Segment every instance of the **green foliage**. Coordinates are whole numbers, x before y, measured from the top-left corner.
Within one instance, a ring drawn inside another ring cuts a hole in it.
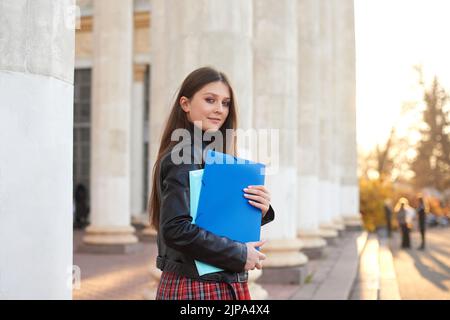
[[[313,273],[309,274],[305,279],[305,282],[303,283],[307,284],[311,283],[313,279]]]

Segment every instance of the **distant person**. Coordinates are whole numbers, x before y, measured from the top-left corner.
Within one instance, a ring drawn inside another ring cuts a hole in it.
[[[89,207],[88,206],[88,191],[86,187],[82,184],[78,184],[76,188],[74,197],[75,199],[75,220],[74,227],[78,229],[79,228],[85,228],[88,224]]]
[[[392,200],[390,199],[386,199],[384,203],[384,208],[386,224],[387,234],[388,237],[391,238],[392,228]]]
[[[414,213],[413,209],[409,205],[409,201],[405,198],[400,198],[396,205],[395,210],[397,216],[397,220],[400,228],[401,236],[401,248],[410,248],[411,246],[410,235],[410,231],[412,227],[412,220]]]
[[[418,200],[419,200],[419,204],[417,209],[419,230],[421,235],[421,244],[419,248],[417,249],[421,250],[425,250],[425,243],[426,223],[426,215],[429,210],[426,202],[423,197],[423,196],[419,195]]]

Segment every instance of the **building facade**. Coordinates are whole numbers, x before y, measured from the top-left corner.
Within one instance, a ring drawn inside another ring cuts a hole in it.
[[[308,260],[319,255],[324,246],[348,226],[360,226],[358,184],[356,171],[355,48],[353,0],[166,0],[80,0],[75,3],[80,9],[80,24],[78,29],[69,31],[57,38],[47,38],[44,29],[32,34],[23,32],[18,39],[23,42],[33,40],[32,52],[40,53],[39,41],[47,41],[55,56],[46,57],[49,71],[44,68],[20,68],[31,58],[21,56],[20,46],[8,47],[0,42],[0,83],[12,83],[9,77],[25,85],[32,72],[67,86],[61,103],[54,100],[55,106],[71,104],[64,112],[64,128],[54,127],[64,134],[55,139],[54,130],[41,138],[66,147],[57,152],[71,157],[54,162],[59,171],[73,166],[72,183],[68,186],[70,175],[64,176],[52,195],[42,195],[50,202],[58,195],[60,203],[59,211],[71,211],[72,203],[67,193],[81,185],[86,187],[89,195],[90,219],[80,250],[119,252],[130,252],[139,240],[132,224],[141,223],[148,228],[147,203],[151,174],[161,132],[177,89],[186,75],[198,67],[209,65],[225,72],[231,80],[239,105],[240,129],[276,129],[279,137],[279,168],[277,173],[267,177],[267,184],[272,193],[272,204],[277,213],[276,221],[263,230],[263,237],[270,240],[265,250],[268,257],[264,271],[252,272],[252,290],[259,297],[264,297],[264,291],[254,283],[255,279],[270,282],[284,272],[286,282],[301,282]],[[55,26],[64,8],[35,1],[36,26]],[[5,10],[0,13],[0,22],[11,21],[27,30],[33,28],[33,21],[23,24],[24,1],[17,1],[15,5],[4,5]],[[66,251],[70,245],[67,239],[61,245],[61,265],[72,265]],[[14,172],[23,168],[17,166],[6,173],[0,168],[0,179],[13,179]],[[39,90],[42,101],[54,94],[54,86]],[[6,230],[3,224],[0,228],[0,241],[12,236],[17,231]],[[55,288],[54,297],[71,297],[68,288]],[[18,98],[2,84],[0,93],[13,102]],[[12,118],[12,109],[0,108],[0,121]],[[10,146],[21,141],[19,130],[16,137],[3,142]],[[27,170],[31,176],[42,168],[36,163]],[[8,282],[0,275],[0,288],[8,288]],[[25,101],[21,103],[23,115],[30,110]],[[39,210],[45,215],[54,208],[43,206]],[[52,263],[51,258],[41,262],[42,269]],[[0,209],[16,211],[31,209],[4,207]],[[68,221],[57,220],[59,226],[67,227]],[[50,218],[37,224],[45,228]],[[53,241],[61,235],[54,233],[48,240]],[[53,108],[45,110],[55,119]],[[8,195],[8,191],[0,189],[0,196]],[[64,5],[71,6],[75,2],[67,0]],[[6,296],[19,296],[7,291]],[[55,60],[62,66],[55,69]],[[42,129],[35,124],[35,132]],[[67,126],[74,129],[69,134]],[[18,33],[11,28],[10,34]]]

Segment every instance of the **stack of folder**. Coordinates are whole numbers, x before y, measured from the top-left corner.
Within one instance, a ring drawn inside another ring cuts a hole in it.
[[[219,236],[224,236],[236,241],[245,242],[260,241],[261,219],[261,210],[248,203],[248,199],[244,197],[244,189],[251,185],[264,185],[264,176],[265,165],[247,160],[238,158],[212,150],[208,150],[204,169],[191,171],[190,176],[190,212],[195,224]],[[195,261],[200,276],[209,273],[218,272],[224,270],[199,261]]]

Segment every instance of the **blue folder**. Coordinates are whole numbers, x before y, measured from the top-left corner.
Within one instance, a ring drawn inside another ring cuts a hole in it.
[[[190,171],[189,175],[190,181],[190,212],[194,223],[218,235],[225,236],[237,241],[245,242],[254,241],[259,241],[260,237],[261,215],[260,209],[252,206],[244,196],[243,188],[253,185],[263,185],[265,165],[234,157],[218,152],[209,150],[207,154],[205,169]],[[222,271],[223,269],[198,261],[195,262],[199,275]]]
[[[265,165],[247,160],[238,158],[209,149],[206,157],[201,189],[197,211],[196,224],[201,227],[220,236],[224,236],[236,241],[245,242],[260,241],[261,219],[261,210],[248,203],[248,199],[244,197],[244,189],[251,185],[264,185],[264,176]]]

